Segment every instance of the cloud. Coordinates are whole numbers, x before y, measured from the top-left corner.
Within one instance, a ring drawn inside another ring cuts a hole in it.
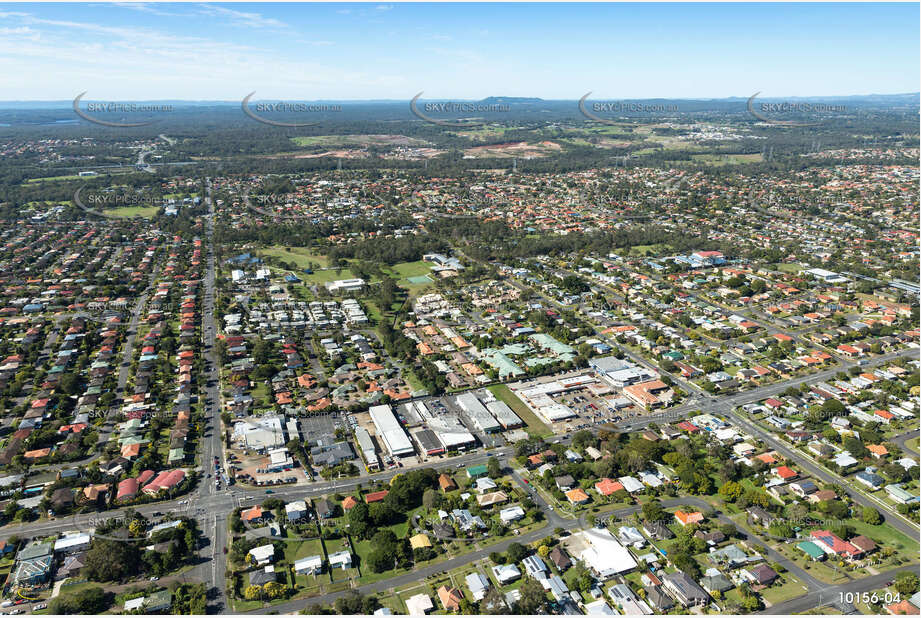
[[[387,11],[392,10],[395,6],[387,4],[389,5],[379,5],[374,8],[379,11]]]
[[[227,17],[232,25],[253,28],[287,28],[288,25],[274,18],[265,17],[258,13],[254,13],[239,11],[220,6],[208,5],[201,5],[202,10],[201,13],[206,15]]]
[[[157,7],[163,5],[154,5],[142,2],[115,2],[114,5],[118,7],[133,10],[139,12],[161,16],[176,17],[181,17],[186,14],[164,11]]]
[[[41,37],[41,33],[38,31],[26,26],[12,28],[4,27],[0,27],[0,36],[5,37],[17,37],[21,39],[26,39],[34,41],[38,41]]]

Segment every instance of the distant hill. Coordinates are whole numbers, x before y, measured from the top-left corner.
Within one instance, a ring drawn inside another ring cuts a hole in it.
[[[539,103],[545,102],[543,99],[535,97],[517,97],[495,96],[491,96],[481,100],[480,103],[489,104],[516,104]]]
[[[807,96],[786,96],[763,92],[756,99],[761,102],[817,102],[847,104],[861,108],[872,107],[891,108],[918,107],[921,93],[875,94],[836,96],[813,95]],[[590,98],[594,101],[617,101],[648,104],[679,104],[694,110],[722,110],[729,106],[744,106],[750,96],[714,98],[639,98],[608,96],[597,93]],[[490,96],[476,102],[483,104],[513,105],[523,112],[534,111],[533,105],[552,107],[571,107],[578,99],[548,99],[534,97]],[[273,98],[257,96],[250,102],[284,100],[290,102],[335,104],[358,107],[387,107],[405,109],[407,100],[382,99],[356,100],[316,99],[318,100]],[[215,100],[211,101],[197,100],[164,99],[160,100],[129,101],[140,104],[168,104],[180,108],[198,109],[239,107],[240,100]],[[16,100],[0,101],[0,110],[69,110],[72,106],[72,100],[56,101]],[[450,99],[438,98],[431,101],[475,101],[471,99],[454,98]],[[84,101],[109,101],[92,97]]]

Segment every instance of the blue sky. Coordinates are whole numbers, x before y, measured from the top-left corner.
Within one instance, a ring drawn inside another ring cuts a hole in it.
[[[0,100],[67,100],[84,91],[94,100],[182,99],[191,100],[238,100],[255,90],[259,99],[409,99],[421,90],[430,98],[476,99],[491,95],[575,99],[592,90],[592,99],[614,98],[746,97],[759,90],[764,97],[917,92],[919,88],[919,3],[889,4],[416,4],[94,3],[32,4],[0,3]]]

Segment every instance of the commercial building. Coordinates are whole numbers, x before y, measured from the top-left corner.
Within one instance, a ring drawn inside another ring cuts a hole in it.
[[[365,285],[364,279],[358,278],[346,279],[327,282],[326,285],[327,290],[332,294],[341,293],[351,293],[361,291]]]
[[[374,444],[369,432],[364,427],[356,427],[355,432],[356,441],[358,445],[362,457],[366,465],[369,470],[375,470],[379,468],[380,464]]]
[[[511,409],[507,404],[501,401],[487,402],[486,407],[495,418],[504,430],[508,430],[518,428],[523,426],[523,422]]]
[[[627,549],[606,529],[591,528],[571,536],[572,540],[567,544],[569,553],[585,563],[596,575],[600,579],[604,580],[621,573],[629,572],[637,566],[636,561]]]
[[[369,408],[369,413],[374,424],[379,438],[392,456],[399,457],[411,455],[415,452],[408,436],[394,414],[390,405],[377,405]]]
[[[413,436],[421,452],[429,456],[441,454],[445,452],[445,447],[438,438],[437,434],[430,429],[421,429],[414,433]]]
[[[486,433],[492,433],[500,430],[500,425],[488,410],[472,392],[466,392],[457,396],[456,400],[459,407],[463,410],[478,429]]]

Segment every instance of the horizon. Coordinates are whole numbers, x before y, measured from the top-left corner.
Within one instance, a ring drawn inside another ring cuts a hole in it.
[[[811,95],[780,95],[766,96],[758,95],[758,99],[767,101],[788,100],[815,100],[884,97],[894,97],[921,96],[921,91],[913,92],[874,93],[834,95],[815,94]],[[590,97],[591,101],[655,101],[732,102],[746,102],[750,97],[740,96],[712,97]],[[475,102],[490,99],[510,100],[512,103],[534,101],[552,103],[576,103],[580,98],[562,99],[528,96],[488,95],[480,98],[450,97],[420,97],[419,101],[464,101]],[[252,102],[281,100],[310,103],[317,102],[399,104],[408,103],[413,97],[396,98],[341,99],[337,98],[305,99],[278,97],[253,97]],[[141,99],[98,98],[86,96],[80,101],[135,102],[173,102],[195,104],[206,103],[239,105],[242,99],[179,99],[173,98]],[[71,107],[74,99],[56,99],[52,100],[30,99],[0,99],[0,104],[20,103],[25,104],[60,104]]]
[[[250,4],[246,3],[137,3],[0,4],[1,27],[0,54],[14,70],[0,76],[4,102],[58,102],[85,91],[96,101],[234,101],[254,90],[262,100],[335,101],[404,101],[423,90],[430,100],[479,100],[501,90],[505,97],[537,97],[550,101],[575,100],[590,90],[598,100],[705,100],[747,96],[760,90],[764,98],[867,96],[851,94],[857,82],[865,92],[914,93],[920,92],[917,24],[921,15],[918,4],[887,3],[769,4],[535,4],[488,4],[480,5],[413,3]]]

